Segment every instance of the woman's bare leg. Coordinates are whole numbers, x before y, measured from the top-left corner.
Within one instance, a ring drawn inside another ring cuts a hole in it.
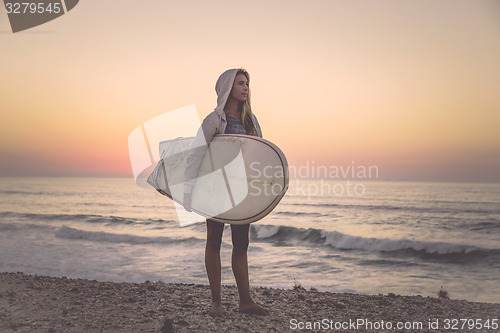
[[[232,254],[232,267],[238,289],[240,299],[239,312],[267,315],[268,311],[257,304],[252,299],[250,293],[248,269],[247,253],[249,242],[249,230],[250,224],[244,225],[231,225],[233,249]]]
[[[207,230],[207,239],[205,251],[205,264],[210,286],[212,299],[211,306],[210,315],[215,316],[222,316],[221,289],[221,272],[220,251],[224,226],[224,224],[208,219],[206,220]]]

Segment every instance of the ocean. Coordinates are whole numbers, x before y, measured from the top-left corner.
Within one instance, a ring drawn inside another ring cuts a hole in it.
[[[472,183],[435,183],[367,181],[354,187],[346,181],[292,179],[289,190],[275,210],[265,218],[251,225],[249,256],[250,281],[252,286],[291,288],[296,284],[322,291],[370,294],[389,293],[408,295],[436,296],[442,286],[452,299],[500,303],[500,184]],[[131,178],[0,178],[0,271],[121,282],[157,281],[208,284],[204,266],[205,224],[200,216],[200,223],[180,228],[172,202],[154,190],[138,187]],[[221,253],[223,284],[232,284],[230,227],[226,225]]]

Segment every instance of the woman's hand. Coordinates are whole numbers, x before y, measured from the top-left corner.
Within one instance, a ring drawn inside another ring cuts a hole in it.
[[[191,194],[189,193],[184,193],[183,204],[185,210],[189,212],[191,212],[192,211],[191,206]]]

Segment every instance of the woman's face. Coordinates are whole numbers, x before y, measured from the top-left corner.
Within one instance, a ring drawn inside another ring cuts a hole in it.
[[[243,74],[238,74],[235,78],[231,92],[230,96],[239,102],[243,102],[246,101],[248,94],[249,87],[249,83],[245,75]]]

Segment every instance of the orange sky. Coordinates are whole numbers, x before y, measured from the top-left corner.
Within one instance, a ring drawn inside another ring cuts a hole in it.
[[[69,13],[55,20],[24,32],[12,34],[4,9],[0,10],[0,108],[2,115],[0,126],[0,175],[131,175],[127,141],[129,133],[143,122],[168,111],[195,103],[201,119],[216,107],[215,80],[225,69],[244,66],[251,74],[252,104],[266,138],[281,147],[291,164],[300,165],[310,161],[324,165],[378,165],[381,179],[465,181],[500,181],[500,5],[495,1],[367,1],[220,1],[216,2],[196,1],[181,3],[152,0],[140,7],[136,1],[82,1]]]

